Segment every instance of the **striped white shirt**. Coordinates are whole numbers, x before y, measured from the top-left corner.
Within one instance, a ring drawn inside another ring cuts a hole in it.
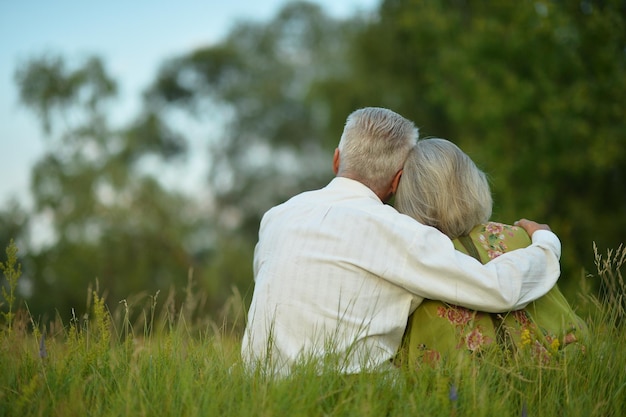
[[[325,356],[334,352],[342,361],[339,367],[347,373],[380,366],[394,356],[400,344],[409,314],[427,297],[487,312],[503,312],[521,308],[551,290],[560,275],[560,242],[553,232],[541,230],[533,233],[533,244],[526,248],[509,252],[484,265],[473,258],[455,250],[450,239],[436,229],[422,224],[386,205],[367,187],[354,180],[336,177],[323,189],[302,193],[268,211],[262,219],[254,259],[255,287],[242,346],[242,356],[249,365],[264,363],[283,375],[300,358]]]

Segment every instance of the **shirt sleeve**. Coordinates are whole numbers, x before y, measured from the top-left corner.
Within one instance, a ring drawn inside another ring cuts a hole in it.
[[[557,236],[549,231],[539,230],[534,233],[532,239],[533,243],[528,247],[507,252],[484,265],[472,257],[455,250],[451,241],[444,235],[430,227],[420,238],[415,241],[409,255],[404,273],[412,278],[405,282],[408,290],[424,297],[487,312],[502,312],[520,309],[548,292],[556,283],[560,275],[560,260],[561,245]]]
[[[522,271],[521,282],[520,297],[513,309],[521,309],[531,302],[546,294],[549,290],[553,288],[560,276],[560,265],[559,261],[561,254],[561,245],[558,238],[554,233],[544,230],[539,230],[534,232],[532,238],[533,244],[525,249],[528,251],[518,254],[530,259],[528,267]],[[515,259],[516,251],[509,252]],[[524,258],[516,261],[523,265]]]

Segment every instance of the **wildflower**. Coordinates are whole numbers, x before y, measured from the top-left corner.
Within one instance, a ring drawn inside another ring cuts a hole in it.
[[[553,352],[557,352],[560,346],[560,343],[558,338],[554,338],[550,343],[550,348]]]
[[[450,387],[449,395],[449,399],[451,403],[452,407],[450,415],[452,416],[450,417],[456,417],[457,413],[457,408],[458,392],[456,387],[453,383]]]
[[[544,345],[537,340],[536,339],[532,347],[532,353],[534,357],[539,359],[543,365],[549,364],[551,359],[551,354]]]
[[[526,346],[530,344],[531,342],[530,331],[528,328],[524,328],[521,333],[521,344],[522,346]]]
[[[42,334],[40,341],[39,350],[39,355],[42,359],[47,357],[47,353],[45,343],[45,334]]]
[[[450,388],[449,397],[450,401],[457,401],[458,399],[458,392],[456,387],[453,383]]]
[[[575,334],[573,333],[569,333],[565,335],[564,340],[564,345],[568,345],[568,344],[577,342],[577,338]]]

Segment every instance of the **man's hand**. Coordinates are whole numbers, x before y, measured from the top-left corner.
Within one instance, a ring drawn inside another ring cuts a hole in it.
[[[520,219],[513,224],[516,226],[518,226],[524,229],[531,238],[533,233],[538,230],[546,230],[551,231],[550,227],[546,224],[540,224],[528,219]]]

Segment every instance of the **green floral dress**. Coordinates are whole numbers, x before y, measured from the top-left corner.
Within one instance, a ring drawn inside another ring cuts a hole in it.
[[[524,354],[546,363],[555,355],[567,347],[575,346],[584,350],[582,342],[588,331],[584,321],[576,315],[556,285],[551,291],[522,310],[505,313],[485,313],[433,300],[425,300],[409,318],[400,356],[401,361],[411,366],[419,366],[424,363],[435,364],[447,358],[457,359],[475,355],[481,355],[489,351],[499,354]],[[469,235],[453,240],[456,249],[472,256],[484,263],[508,251],[528,246],[531,242],[525,231],[519,227],[490,222],[476,226]]]

